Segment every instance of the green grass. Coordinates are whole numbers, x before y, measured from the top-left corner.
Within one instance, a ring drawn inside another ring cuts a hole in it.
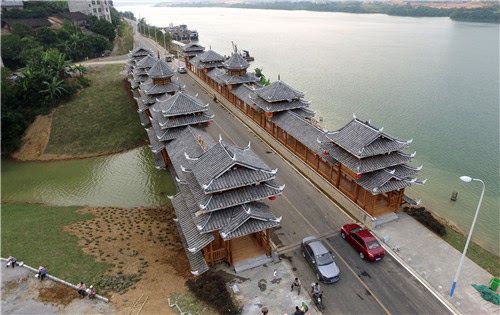
[[[93,256],[84,253],[77,243],[79,238],[61,229],[73,223],[88,220],[95,216],[88,214],[79,214],[74,212],[81,207],[56,207],[27,204],[1,204],[1,241],[2,257],[14,256],[19,261],[23,261],[30,266],[37,268],[41,265],[45,267],[49,274],[75,284],[83,280],[88,286],[92,283],[94,278],[113,266],[113,264],[95,261]]]
[[[492,253],[484,249],[475,243],[470,241],[468,248],[466,256],[488,272],[495,276],[500,275],[500,261],[499,257]],[[448,243],[459,251],[463,252],[465,245],[466,241],[466,237],[450,228],[445,226],[447,234],[442,238]]]
[[[170,303],[177,303],[183,312],[188,312],[194,315],[198,314],[202,315],[203,314],[216,314],[218,313],[209,306],[200,300],[195,297],[190,291],[186,293],[174,293],[169,296],[170,300]],[[175,306],[171,309],[175,310],[175,314],[180,314]]]
[[[53,115],[50,138],[44,153],[76,155],[95,154],[119,151],[136,147],[146,139],[145,132],[141,125],[133,100],[129,97],[123,81],[125,76],[119,74],[123,65],[114,64],[100,67],[95,71],[87,76],[91,81],[91,86],[74,95],[68,102],[58,108]]]

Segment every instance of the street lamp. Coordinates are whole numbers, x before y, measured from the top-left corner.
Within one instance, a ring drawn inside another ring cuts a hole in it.
[[[484,182],[480,179],[475,179],[468,176],[461,176],[460,179],[465,182],[477,181],[481,182],[483,187],[479,202],[477,208],[473,221],[468,237],[466,243],[458,268],[458,269],[455,275],[450,295],[450,297],[452,297],[455,289],[459,274],[465,258],[466,253],[472,234],[475,223],[478,215],[484,194],[485,190],[485,186]]]

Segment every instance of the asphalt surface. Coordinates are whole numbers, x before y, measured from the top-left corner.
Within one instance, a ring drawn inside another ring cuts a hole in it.
[[[213,96],[208,93],[187,74],[176,74],[180,84],[184,85],[187,93],[198,96],[202,102],[210,104],[209,111],[215,113],[215,121],[206,129],[215,140],[221,135],[223,140],[244,147],[250,140],[253,151],[272,169],[278,168],[276,180],[278,185],[286,184],[283,195],[272,201],[265,201],[277,217],[283,216],[280,227],[272,231],[272,241],[277,247],[281,258],[289,260],[296,275],[298,275],[305,287],[316,281],[316,276],[303,257],[299,246],[302,238],[312,235],[323,237],[335,256],[335,260],[341,271],[341,278],[337,283],[321,286],[325,293],[324,300],[327,308],[325,313],[345,313],[368,314],[393,313],[397,314],[410,313],[440,314],[449,313],[448,309],[426,289],[401,265],[388,254],[381,262],[371,263],[361,260],[355,250],[339,236],[341,225],[353,222],[335,203],[321,192],[233,115],[218,103],[213,103]],[[136,36],[136,45],[151,48],[156,52],[158,48],[145,38]],[[171,66],[176,68],[176,63],[172,61]]]

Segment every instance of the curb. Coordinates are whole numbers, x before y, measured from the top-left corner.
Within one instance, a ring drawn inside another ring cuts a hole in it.
[[[56,277],[46,274],[46,277],[49,279],[67,286],[73,289],[78,290],[78,288],[74,285],[70,283]],[[24,264],[21,266],[18,267],[24,267],[31,271],[32,271],[38,274],[38,270],[32,267],[25,264]],[[105,302],[105,303],[109,303],[109,299],[96,294],[95,298],[96,298]],[[4,258],[0,258],[1,262],[2,261],[8,262],[8,259]]]

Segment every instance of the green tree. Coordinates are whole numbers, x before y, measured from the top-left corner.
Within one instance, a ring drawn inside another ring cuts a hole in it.
[[[32,29],[29,25],[22,23],[15,22],[12,27],[12,29],[11,34],[16,35],[22,38],[23,37],[33,34],[33,30]]]
[[[55,31],[46,26],[42,26],[44,27],[41,27],[36,30],[37,38],[40,41],[47,47],[52,44],[56,42],[57,42],[57,35]]]
[[[90,25],[89,29],[93,32],[104,36],[108,38],[111,42],[114,40],[115,36],[115,26],[111,23],[103,19],[96,19],[98,18],[92,15],[87,16],[87,23],[88,21]]]
[[[57,77],[53,77],[51,81],[47,82],[48,81],[44,81],[41,83],[47,87],[43,90],[40,91],[45,95],[45,96],[52,106],[54,106],[57,101],[61,98],[63,94],[68,93],[68,92],[64,87],[64,81],[62,80],[58,80],[58,78]]]

